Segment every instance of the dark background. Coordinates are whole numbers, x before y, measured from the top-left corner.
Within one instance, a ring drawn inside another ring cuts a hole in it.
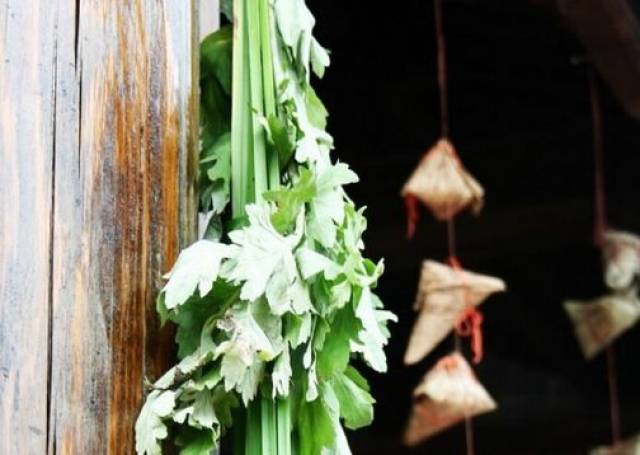
[[[499,404],[499,411],[474,419],[477,454],[584,454],[591,446],[609,443],[610,433],[605,357],[601,355],[590,363],[584,362],[561,304],[564,299],[596,297],[603,289],[599,252],[592,246],[593,194],[592,129],[586,66],[571,64],[571,56],[583,56],[582,48],[552,9],[539,2],[519,0],[444,0],[444,11],[448,50],[452,139],[465,165],[487,189],[486,207],[478,218],[465,214],[457,218],[458,254],[466,268],[504,278],[510,290],[484,303],[485,360],[476,368],[477,375]],[[454,346],[449,338],[420,364],[405,368],[401,359],[415,315],[411,309],[422,259],[446,257],[446,228],[424,212],[414,241],[405,240],[405,215],[399,190],[423,153],[440,135],[432,1],[389,2],[308,1],[317,19],[316,37],[332,51],[332,66],[317,87],[331,114],[329,128],[336,140],[335,156],[351,164],[362,180],[348,190],[358,204],[368,206],[367,254],[374,259],[385,257],[387,268],[378,291],[388,307],[400,316],[389,349],[389,374],[368,373],[377,401],[375,424],[349,436],[355,454],[423,453],[436,454],[464,454],[464,432],[461,424],[411,450],[401,447],[400,436],[411,407],[410,392],[428,368]],[[638,123],[623,112],[604,83],[600,83],[604,116],[606,193],[610,226],[640,232],[640,213],[638,207],[640,164],[640,131]],[[636,327],[616,343],[623,437],[640,431],[640,372],[639,363],[640,328]]]

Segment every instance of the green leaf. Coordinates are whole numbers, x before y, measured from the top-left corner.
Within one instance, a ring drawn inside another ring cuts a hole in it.
[[[273,391],[273,395],[274,399],[278,395],[286,398],[289,394],[290,383],[292,374],[291,361],[288,347],[285,347],[283,351],[275,362],[272,375]]]
[[[278,232],[283,234],[287,233],[294,224],[296,219],[305,203],[310,202],[316,194],[316,188],[312,172],[305,168],[301,168],[299,177],[291,188],[284,188],[277,190],[269,191],[264,194],[264,200],[276,203],[277,210],[271,215],[271,221]]]
[[[311,49],[310,56],[312,68],[315,74],[321,79],[324,75],[325,70],[330,64],[330,57],[328,51],[320,45],[316,39],[312,37],[311,45]]]
[[[163,420],[169,417],[174,410],[176,404],[175,401],[176,395],[174,391],[162,391],[153,390],[147,397],[135,425],[136,437],[136,452],[140,455],[161,455],[161,448],[160,441],[166,438],[168,435],[167,427]]]
[[[295,129],[290,127],[287,125],[275,115],[269,115],[264,123],[265,128],[269,142],[275,149],[278,155],[278,159],[280,168],[284,168],[290,161],[295,150]]]
[[[222,27],[209,35],[203,40],[200,46],[200,71],[202,77],[215,77],[222,85],[227,95],[231,95],[232,61],[232,26],[228,25]]]
[[[361,326],[355,316],[352,309],[347,306],[337,312],[331,324],[331,333],[326,338],[324,345],[317,355],[318,371],[321,378],[328,379],[337,373],[345,370],[349,362],[351,349],[351,340],[357,340]]]
[[[306,280],[322,272],[324,277],[328,280],[333,280],[340,274],[341,270],[337,264],[325,256],[306,247],[300,247],[296,253],[296,258],[303,278]]]
[[[359,387],[365,391],[370,392],[370,388],[367,381],[353,366],[349,366],[344,372],[345,375]]]
[[[312,31],[315,24],[315,19],[305,4],[304,0],[275,0],[274,7],[278,28],[284,44],[289,47],[298,65],[298,72],[302,74],[302,78],[308,80],[310,59],[313,59],[313,69],[320,78],[324,73],[324,69],[329,63],[328,53],[320,46],[312,35]]]
[[[386,372],[387,368],[386,356],[383,349],[388,340],[388,332],[386,328],[387,321],[397,321],[397,317],[393,313],[386,311],[382,311],[376,308],[379,299],[372,294],[369,289],[365,287],[361,292],[357,293],[354,297],[357,301],[356,308],[356,315],[362,323],[363,329],[359,332],[357,341],[352,341],[351,346],[352,351],[359,352],[362,354],[366,362],[375,370],[379,372]]]
[[[201,135],[200,133],[201,145],[201,150],[205,150],[213,144],[221,135],[230,131],[230,124],[229,115],[231,111],[231,101],[221,85],[216,79],[202,79],[200,83],[201,96],[200,105]]]
[[[173,268],[168,274],[169,281],[162,290],[164,294],[164,304],[169,311],[183,304],[198,290],[201,298],[210,292],[218,276],[221,264],[223,259],[229,257],[230,251],[229,246],[207,240],[200,240],[181,252]]]
[[[222,356],[221,373],[224,378],[225,390],[237,390],[241,395],[245,404],[254,397],[263,374],[264,366],[264,361],[268,361],[277,356],[282,348],[282,338],[269,338],[268,333],[273,337],[277,327],[268,327],[273,323],[264,320],[265,316],[258,315],[258,319],[265,325],[260,325],[251,310],[251,306],[246,302],[242,302],[229,309],[225,315],[217,324],[218,328],[228,333],[229,339],[220,343],[216,350],[216,357]]]
[[[214,438],[211,431],[203,430],[195,430],[197,429],[186,427],[176,440],[176,444],[181,448],[179,455],[210,455],[215,447]]]
[[[176,341],[179,347],[178,352],[178,357],[183,358],[192,353],[199,347],[201,339],[201,333],[205,322],[211,316],[217,312],[217,309],[211,300],[202,301],[196,298],[189,299],[181,306],[179,311],[172,313],[171,320],[177,324],[176,337]]]
[[[235,245],[233,256],[225,269],[224,276],[232,282],[242,286],[240,299],[253,301],[264,295],[271,281],[290,284],[294,283],[298,274],[294,256],[293,250],[300,240],[302,235],[302,211],[298,217],[295,232],[288,236],[281,235],[274,227],[271,222],[272,210],[267,204],[245,206],[250,222],[248,227],[230,233],[229,237]],[[275,308],[279,308],[279,314],[283,313],[278,302],[271,300],[278,293],[274,292],[268,295],[269,303]]]
[[[232,421],[233,409],[238,407],[239,403],[235,395],[231,393],[227,393],[222,387],[217,387],[214,391],[213,401],[216,414],[223,429],[231,427]]]
[[[370,425],[373,420],[373,405],[375,401],[369,392],[365,389],[361,387],[348,376],[342,373],[337,373],[331,381],[335,394],[340,404],[340,412],[345,422],[345,426],[350,429],[355,430]]]
[[[327,124],[328,111],[321,100],[317,95],[314,89],[310,85],[306,87],[307,112],[309,121],[314,127],[324,130],[326,128]]]
[[[311,336],[312,322],[312,315],[308,312],[299,316],[291,313],[285,315],[285,338],[293,349],[297,348],[308,340]]]
[[[191,415],[193,422],[202,427],[214,431],[220,423],[215,413],[213,397],[212,391],[206,389],[196,394],[193,406],[193,411]]]
[[[335,165],[330,166],[319,174],[316,182],[317,194],[310,204],[309,225],[309,234],[326,248],[333,248],[335,243],[337,230],[336,225],[343,224],[345,211],[344,194],[341,186],[347,184],[357,182],[358,178],[356,174],[351,171],[347,165],[343,163],[339,163]]]
[[[230,156],[231,152],[230,133],[225,133],[218,138],[210,147],[202,151],[200,165],[201,179],[200,187],[201,197],[201,201],[200,205],[207,210],[212,210],[214,214],[221,214],[229,203],[230,199],[230,179],[231,167]]]
[[[334,420],[330,410],[322,398],[318,398],[311,402],[304,401],[301,403],[298,415],[298,427],[300,455],[317,455],[322,453],[323,448],[330,449],[334,447],[336,440],[336,433],[334,425]]]

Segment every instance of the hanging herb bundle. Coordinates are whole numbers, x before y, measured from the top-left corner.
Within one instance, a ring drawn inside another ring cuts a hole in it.
[[[366,219],[344,192],[343,185],[357,182],[357,175],[344,163],[331,162],[332,137],[325,131],[327,111],[309,83],[313,73],[321,78],[329,62],[329,55],[311,34],[315,21],[303,0],[236,0],[222,4],[233,13],[232,24],[209,36],[201,46],[201,79],[202,143],[199,186],[201,210],[213,214],[204,238],[181,252],[156,303],[162,320],[176,323],[179,363],[153,384],[136,424],[136,449],[139,454],[162,454],[163,440],[170,439],[186,454],[209,454],[233,423],[236,454],[350,454],[342,425],[355,430],[372,422],[374,401],[366,381],[351,363],[359,359],[378,372],[386,371],[387,322],[395,319],[372,291],[383,270],[382,260],[377,264],[361,256]]]

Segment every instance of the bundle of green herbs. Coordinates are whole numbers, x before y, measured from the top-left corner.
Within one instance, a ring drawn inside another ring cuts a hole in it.
[[[235,454],[309,455],[350,453],[343,426],[353,430],[372,423],[374,401],[366,381],[351,362],[364,364],[381,373],[387,370],[384,348],[389,338],[387,323],[395,319],[372,291],[384,269],[382,261],[375,263],[361,256],[366,219],[342,189],[359,178],[345,163],[331,162],[332,137],[325,131],[328,113],[310,84],[312,73],[321,78],[329,62],[329,54],[312,35],[315,20],[303,0],[237,0],[222,4],[233,23],[208,36],[201,45],[201,115],[200,210],[212,215],[205,237],[181,252],[156,303],[162,320],[176,323],[179,362],[151,386],[135,427],[137,454],[161,455],[164,441],[170,439],[183,455],[210,454],[233,424]]]

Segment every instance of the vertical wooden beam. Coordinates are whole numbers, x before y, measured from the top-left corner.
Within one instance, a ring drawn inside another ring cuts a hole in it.
[[[47,452],[47,405],[51,230],[52,208],[52,176],[53,158],[56,152],[53,137],[55,129],[55,80],[56,45],[54,7],[47,2],[0,1],[0,301],[0,454],[39,454]]]
[[[199,6],[198,16],[199,22],[199,32],[200,40],[204,39],[208,35],[220,27],[220,4],[219,0],[199,0]]]
[[[0,453],[133,453],[133,427],[143,395],[144,376],[155,377],[170,363],[173,343],[169,334],[159,329],[153,303],[163,274],[170,268],[181,246],[193,240],[196,228],[195,180],[198,141],[197,46],[196,0],[175,1],[113,0],[5,0],[0,7],[1,57],[5,63],[0,75],[1,122],[0,141],[3,164],[0,168],[0,429]]]

